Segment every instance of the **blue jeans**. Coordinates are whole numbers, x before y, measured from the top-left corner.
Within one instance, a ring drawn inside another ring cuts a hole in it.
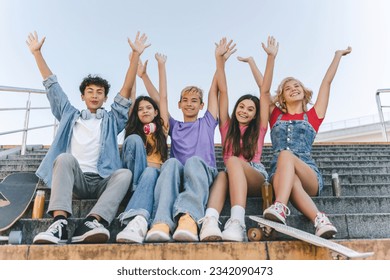
[[[156,182],[158,178],[160,171],[159,169],[152,167],[147,167],[144,171],[139,179],[138,185],[136,189],[132,195],[130,200],[126,207],[125,211],[120,215],[119,219],[121,223],[126,224],[134,217],[138,215],[142,216],[150,223],[151,214],[153,209],[154,197],[154,193]]]
[[[180,214],[187,213],[196,221],[203,217],[209,194],[209,188],[212,184],[214,179],[218,173],[217,168],[208,166],[200,157],[195,156],[188,159],[184,166],[175,158],[170,158],[162,165],[160,175],[157,181],[155,189],[153,221],[152,225],[159,223],[167,223],[172,233],[176,225],[177,218]]]
[[[150,218],[153,207],[154,188],[159,174],[159,170],[151,167],[147,167],[147,157],[145,147],[142,138],[136,134],[132,134],[125,139],[122,148],[122,163],[124,167],[132,171],[133,175],[132,189],[133,193],[129,202],[124,212],[120,214],[118,218],[123,224],[127,224],[134,216],[140,215],[144,216],[147,221],[151,219]]]
[[[133,172],[132,191],[136,190],[141,176],[147,166],[146,150],[142,138],[136,134],[132,134],[127,137],[124,142],[122,146],[122,150],[121,155],[123,167],[128,169]]]

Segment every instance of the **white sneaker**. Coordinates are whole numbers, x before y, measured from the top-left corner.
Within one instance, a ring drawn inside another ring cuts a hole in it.
[[[54,222],[52,223],[47,230],[47,231],[39,233],[39,234],[34,237],[33,242],[35,244],[64,244],[67,242],[68,238],[67,227],[68,223],[66,219],[61,219]]]
[[[121,232],[117,234],[116,241],[119,243],[143,243],[143,242],[145,238],[148,226],[146,219],[142,216],[141,215],[137,215],[137,216],[133,218]]]
[[[290,210],[287,206],[280,202],[275,201],[272,205],[265,210],[264,209],[263,215],[265,219],[271,220],[280,223],[286,224],[286,219],[290,214]]]
[[[200,233],[200,241],[206,242],[209,241],[218,241],[222,240],[222,233],[220,229],[218,224],[220,223],[215,216],[206,216],[204,217],[198,221],[198,224],[202,224],[202,227]]]
[[[245,225],[242,225],[239,220],[235,219],[230,219],[226,222],[222,236],[223,240],[228,241],[233,241],[242,242],[247,240],[246,229]]]
[[[315,225],[316,230],[315,234],[323,238],[330,239],[328,238],[333,238],[334,236],[337,232],[337,230],[329,220],[327,216],[324,213],[320,212],[316,215],[314,227]]]

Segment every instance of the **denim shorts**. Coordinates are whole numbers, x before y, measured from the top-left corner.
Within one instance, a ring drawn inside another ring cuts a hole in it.
[[[248,164],[261,174],[262,174],[266,181],[268,181],[268,173],[267,173],[265,168],[263,164],[261,163],[252,162],[248,162]],[[225,172],[228,172],[226,166],[225,168]]]

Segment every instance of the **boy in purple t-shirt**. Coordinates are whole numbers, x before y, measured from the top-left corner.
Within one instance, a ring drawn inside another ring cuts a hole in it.
[[[203,117],[198,118],[199,111],[203,109],[203,91],[198,87],[190,86],[183,89],[177,106],[182,110],[184,121],[178,121],[170,117],[169,122],[169,134],[171,138],[171,157],[161,166],[161,172],[156,184],[154,196],[154,203],[152,227],[148,232],[145,241],[150,242],[165,242],[171,240],[171,233],[173,233],[173,239],[177,241],[199,241],[197,221],[203,217],[209,194],[209,188],[218,173],[216,166],[214,148],[214,134],[218,121],[218,99],[217,94],[218,90],[216,78],[214,75],[208,98],[208,105],[207,110]],[[138,75],[142,79],[149,94],[153,99],[158,100],[158,91],[152,84],[146,72],[147,62],[139,64]]]

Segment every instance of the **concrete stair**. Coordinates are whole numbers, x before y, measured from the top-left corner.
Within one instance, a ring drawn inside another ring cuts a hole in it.
[[[338,144],[322,143],[313,146],[313,155],[323,175],[324,181],[324,189],[322,195],[313,199],[320,210],[326,212],[339,231],[336,236],[335,241],[360,251],[376,251],[372,259],[390,259],[390,145],[385,143]],[[11,230],[23,230],[23,245],[0,245],[0,259],[102,259],[120,259],[124,258],[145,259],[307,259],[331,259],[335,256],[328,250],[299,241],[284,235],[277,235],[276,240],[270,241],[234,243],[230,242],[208,243],[179,243],[131,245],[133,244],[115,244],[116,234],[121,230],[120,225],[116,219],[110,226],[111,237],[108,244],[47,246],[39,245],[31,245],[33,237],[39,232],[46,230],[52,220],[45,214],[43,219],[31,220],[31,207],[20,220],[9,230],[2,234],[7,234]],[[20,156],[17,149],[6,149],[0,146],[0,180],[15,172],[35,172],[48,148],[40,146],[30,146],[25,156]],[[73,200],[74,217],[69,220],[70,233],[79,224],[95,203],[95,200]],[[290,204],[291,215],[288,219],[288,225],[310,232],[314,231],[313,225]],[[246,215],[262,215],[262,197],[252,197],[247,200]],[[334,171],[338,173],[342,187],[342,197],[332,196],[331,175]],[[265,145],[262,161],[268,170],[272,156],[271,146]],[[228,198],[221,214],[222,225],[226,222],[230,213],[230,203]],[[221,146],[216,144],[217,166],[221,171],[224,167],[221,155]],[[44,189],[46,193],[46,209],[50,195],[50,190],[40,182],[39,188]],[[246,218],[247,228],[257,226],[252,220]],[[108,250],[103,255],[97,255],[96,251]],[[133,251],[132,255],[124,253],[128,250]],[[125,203],[118,210],[123,211]],[[45,254],[36,254],[44,250]]]

